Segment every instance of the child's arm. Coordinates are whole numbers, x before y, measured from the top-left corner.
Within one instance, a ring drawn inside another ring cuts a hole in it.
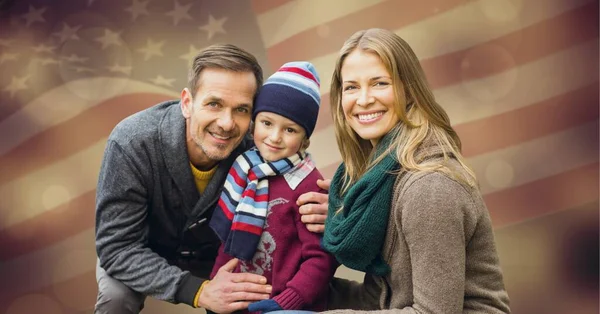
[[[232,257],[224,252],[224,244],[221,244],[219,248],[217,257],[214,265],[209,278],[213,279],[219,269],[229,261],[233,258]]]
[[[278,295],[273,298],[283,309],[301,309],[307,305],[313,304],[319,297],[323,297],[328,291],[329,287],[329,283],[335,272],[337,264],[334,257],[323,250],[320,244],[321,239],[321,235],[308,230],[306,225],[301,220],[301,216],[297,206],[295,206],[296,222],[296,228],[299,238],[302,243],[302,259],[304,260],[295,276],[286,285],[286,289]]]

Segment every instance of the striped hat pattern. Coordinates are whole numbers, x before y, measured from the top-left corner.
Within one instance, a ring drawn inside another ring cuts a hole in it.
[[[276,113],[293,121],[304,128],[308,137],[310,137],[315,127],[318,116],[320,104],[320,79],[314,67],[311,63],[303,61],[285,63],[280,69],[268,78],[258,93],[255,103],[253,114],[253,119],[255,119],[257,114],[264,111]]]

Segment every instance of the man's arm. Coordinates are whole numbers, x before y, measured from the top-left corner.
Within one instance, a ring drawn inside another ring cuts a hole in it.
[[[308,192],[303,194],[298,198],[297,203],[299,207],[299,211],[302,216],[301,219],[306,225],[309,231],[317,233],[324,233],[325,221],[327,216],[328,204],[328,194],[317,192]],[[317,180],[317,185],[322,189],[328,191],[332,180],[328,179],[326,180]]]
[[[149,229],[146,220],[148,213],[148,199],[147,182],[137,166],[144,163],[135,160],[124,152],[122,147],[113,140],[109,140],[100,171],[96,202],[96,247],[101,267],[112,277],[122,282],[128,287],[145,295],[171,302],[182,302],[176,299],[176,295],[179,290],[189,291],[192,297],[185,298],[188,304],[193,299],[193,295],[198,289],[202,280],[174,266],[169,265],[165,259],[147,247]]]

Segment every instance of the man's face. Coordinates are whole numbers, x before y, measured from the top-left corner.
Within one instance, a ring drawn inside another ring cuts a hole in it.
[[[219,161],[228,157],[231,153],[241,142],[248,130],[251,119],[253,97],[257,88],[253,72],[235,72],[223,69],[213,68],[207,68],[202,71],[199,80],[199,86],[194,99],[187,88],[182,91],[181,99],[182,113],[186,120],[186,138],[188,154],[192,163],[201,170],[207,170],[211,168]]]

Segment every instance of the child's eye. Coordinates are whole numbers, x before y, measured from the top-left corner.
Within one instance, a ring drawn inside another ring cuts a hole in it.
[[[291,133],[296,133],[296,130],[292,128],[286,128],[286,132]]]
[[[266,126],[270,126],[271,124],[271,122],[270,121],[266,121],[264,120],[260,122],[262,123],[262,124]]]

